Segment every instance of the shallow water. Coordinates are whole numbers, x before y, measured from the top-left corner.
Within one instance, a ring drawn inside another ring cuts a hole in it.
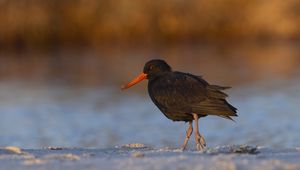
[[[181,145],[185,136],[186,123],[180,122],[173,122],[164,117],[150,100],[145,91],[141,94],[137,93],[133,90],[121,92],[118,87],[112,86],[99,89],[85,88],[76,88],[27,84],[14,82],[0,84],[0,142],[0,146],[15,145],[24,148],[34,148],[52,146],[75,147],[92,147],[103,148],[130,143],[143,143],[148,146],[159,147],[176,147]],[[299,124],[300,116],[298,109],[300,105],[300,80],[295,79],[288,81],[281,80],[233,88],[227,92],[231,95],[229,101],[238,108],[239,117],[235,118],[235,122],[212,116],[200,119],[200,130],[206,138],[207,143],[209,147],[218,145],[247,144],[280,148],[295,147],[300,146]],[[194,142],[192,137],[189,148],[194,148]]]

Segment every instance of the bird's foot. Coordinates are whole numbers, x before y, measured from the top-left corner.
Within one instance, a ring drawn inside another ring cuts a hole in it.
[[[185,139],[184,143],[181,148],[182,151],[186,150],[187,145],[191,134],[190,132],[189,135],[187,131],[187,137]]]
[[[196,142],[196,148],[198,151],[202,151],[206,146],[206,142],[204,137],[202,135],[198,134],[195,136]]]
[[[187,146],[188,145],[184,145],[181,147],[180,148],[181,151],[185,151]]]
[[[186,150],[186,149],[188,142],[189,138],[188,135],[185,139],[184,143],[181,148],[182,151]]]
[[[186,138],[185,138],[183,146],[182,145],[181,149],[183,152],[186,148],[191,135],[192,135],[193,131],[192,121],[189,122],[189,127],[186,132]]]

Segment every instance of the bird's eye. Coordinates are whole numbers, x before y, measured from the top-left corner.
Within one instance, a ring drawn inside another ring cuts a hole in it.
[[[152,65],[150,66],[150,70],[151,70],[156,66]]]

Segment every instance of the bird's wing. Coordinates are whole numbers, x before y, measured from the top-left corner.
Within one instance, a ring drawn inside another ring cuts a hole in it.
[[[166,76],[165,78],[158,80],[151,85],[149,93],[151,97],[154,102],[162,111],[167,110],[173,112],[183,111],[187,113],[192,113],[192,106],[202,102],[206,100],[207,96],[207,92],[206,88],[207,84],[204,80],[201,82],[196,78],[184,73],[176,72],[171,76]]]
[[[191,112],[207,115],[216,115],[227,118],[230,116],[236,116],[236,109],[225,100],[228,95],[221,91],[228,88],[214,85],[210,85],[204,80],[200,77],[185,73],[175,72],[173,76],[168,76],[168,78],[161,80],[160,79],[161,83],[155,83],[151,90],[153,95],[151,97],[154,102],[163,112],[168,111],[174,112],[183,111],[187,113],[193,113]]]

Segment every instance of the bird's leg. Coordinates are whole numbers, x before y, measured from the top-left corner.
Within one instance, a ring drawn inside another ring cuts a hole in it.
[[[182,147],[182,150],[185,150],[189,140],[190,136],[192,135],[193,129],[192,121],[189,121],[189,126],[186,132],[186,137],[184,141],[184,143]]]
[[[203,136],[201,134],[200,136],[199,129],[198,121],[199,117],[198,114],[194,113],[193,112],[193,116],[195,121],[195,127],[196,131],[195,135],[196,147],[198,151],[200,151],[204,149],[206,145],[206,142]]]

